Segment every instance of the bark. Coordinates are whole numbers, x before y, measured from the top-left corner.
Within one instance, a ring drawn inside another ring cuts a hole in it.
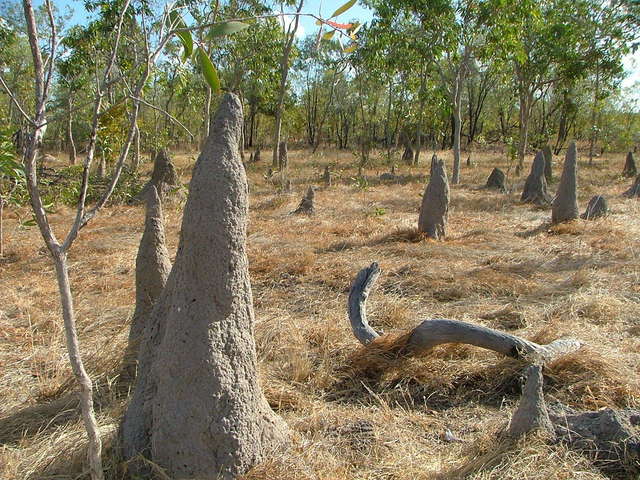
[[[582,219],[591,220],[605,216],[609,213],[607,201],[605,197],[601,195],[594,195],[589,201],[585,211],[581,216]]]
[[[465,322],[445,319],[435,319],[424,321],[404,336],[404,347],[409,354],[420,355],[441,344],[448,343],[459,343],[468,344],[491,350],[510,357],[522,359],[535,363],[545,363],[577,350],[582,346],[582,342],[571,339],[559,339],[546,345],[542,345],[499,331]],[[366,303],[373,285],[380,274],[380,268],[376,262],[359,272],[351,287],[348,303],[348,313],[354,335],[362,344],[367,345],[380,336],[367,322]]]
[[[0,257],[1,259],[4,255],[4,233],[3,229],[4,225],[3,226],[4,219],[3,214],[4,216],[4,207],[5,203],[4,199],[0,196]]]
[[[76,159],[77,154],[76,149],[75,143],[73,135],[72,120],[72,98],[70,95],[67,102],[68,111],[67,114],[67,125],[69,156],[69,165],[75,165],[77,160]]]
[[[593,160],[596,142],[597,142],[598,133],[597,116],[599,99],[600,79],[600,73],[599,62],[596,62],[596,72],[592,107],[591,112],[591,129],[589,141],[589,165],[593,165]]]
[[[238,151],[242,121],[242,108],[236,96],[229,93],[223,98],[213,123],[211,134],[195,166],[184,213],[178,253],[164,290],[155,306],[145,333],[145,345],[140,351],[140,368],[133,398],[127,410],[122,427],[124,454],[127,459],[142,453],[175,478],[235,479],[265,457],[270,450],[286,442],[287,426],[269,407],[258,385],[255,345],[253,336],[254,317],[246,251],[246,226],[248,215],[247,181]]]
[[[166,247],[164,225],[161,200],[156,187],[152,186],[147,195],[145,227],[140,243],[136,259],[136,304],[132,319],[124,362],[123,371],[128,378],[134,378],[139,345],[154,304],[162,292],[171,269],[171,261]]]
[[[93,385],[84,367],[81,357],[77,335],[75,315],[70,287],[66,253],[58,252],[53,256],[62,305],[66,344],[69,355],[73,373],[79,386],[79,396],[83,422],[88,435],[88,459],[91,478],[103,480],[104,476],[102,468],[101,454],[102,448],[99,429],[95,418],[93,404]]]
[[[558,187],[558,190],[552,204],[552,223],[558,223],[573,220],[578,218],[579,214],[577,202],[577,175],[576,171],[577,161],[577,151],[575,141],[570,144],[566,154],[562,173]]]
[[[418,230],[426,236],[437,240],[445,238],[448,217],[449,197],[449,187],[444,162],[436,157],[434,153],[431,164],[431,175],[422,200],[418,222]]]
[[[544,175],[545,159],[541,150],[536,155],[533,162],[530,173],[525,183],[521,197],[521,202],[533,203],[540,206],[545,206],[551,203],[551,197],[547,192],[547,186],[546,179]]]
[[[140,131],[138,126],[136,122],[135,128],[134,149],[132,163],[132,168],[133,172],[137,172],[139,168],[140,164]]]
[[[553,154],[550,146],[547,143],[542,150],[544,156],[545,162],[544,174],[547,184],[550,184],[552,181],[553,173],[552,168],[553,158]]]

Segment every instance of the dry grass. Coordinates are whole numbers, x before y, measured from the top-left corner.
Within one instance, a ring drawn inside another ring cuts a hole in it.
[[[257,320],[256,335],[262,385],[270,404],[286,419],[293,432],[292,448],[274,453],[246,476],[250,479],[477,479],[606,479],[583,457],[534,437],[515,444],[499,435],[518,398],[523,364],[469,346],[443,345],[421,358],[409,358],[401,352],[402,334],[422,319],[436,316],[477,322],[543,342],[568,334],[585,340],[589,347],[550,366],[545,372],[547,395],[579,408],[640,406],[640,276],[640,203],[619,197],[630,181],[619,177],[624,155],[600,158],[601,168],[579,167],[580,201],[582,208],[594,192],[607,195],[615,215],[600,220],[549,226],[550,211],[519,204],[517,197],[525,177],[510,179],[514,193],[503,195],[479,189],[494,166],[507,167],[495,154],[477,154],[474,168],[463,168],[463,185],[453,186],[448,239],[443,242],[424,241],[415,229],[426,166],[398,168],[402,182],[384,183],[376,179],[387,167],[372,167],[367,188],[355,186],[353,157],[347,153],[291,151],[294,194],[280,194],[263,177],[266,165],[250,166],[251,210],[248,244]],[[2,480],[87,478],[83,454],[86,445],[65,350],[53,269],[36,230],[19,226],[27,211],[8,212],[5,229],[7,258],[0,262],[0,473]],[[70,258],[82,350],[91,375],[96,381],[96,408],[106,445],[105,464],[109,480],[126,478],[126,469],[117,455],[116,432],[130,387],[116,378],[134,302],[134,261],[143,223],[142,208],[118,206],[107,209],[81,234]],[[384,271],[369,306],[372,325],[387,334],[370,349],[361,348],[350,333],[345,314],[346,295],[355,272],[375,259]],[[289,216],[310,182],[321,185],[320,176],[327,163],[334,165],[334,186],[316,193],[317,214],[312,217]],[[183,206],[178,201],[165,207],[170,252],[175,250]],[[61,207],[52,216],[53,227],[63,234],[73,212]],[[177,156],[178,170],[187,182],[194,156]],[[447,429],[464,442],[448,444],[442,436]]]

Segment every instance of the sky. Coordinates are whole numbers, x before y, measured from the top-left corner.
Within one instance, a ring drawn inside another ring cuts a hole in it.
[[[625,69],[628,74],[622,84],[623,89],[636,85],[638,88],[634,95],[640,97],[640,51],[633,55],[628,55],[624,60]],[[85,23],[88,19],[86,11],[84,9],[82,0],[54,0],[54,4],[64,12],[68,9],[72,15],[69,23],[76,24],[80,24]],[[326,18],[347,0],[307,0],[304,5],[303,11],[316,14],[320,12],[322,17]],[[372,18],[372,11],[358,3],[345,13],[338,17],[337,21],[348,21],[356,19],[362,22],[366,22]],[[300,38],[317,31],[317,27],[314,19],[307,17],[303,17],[297,33]]]

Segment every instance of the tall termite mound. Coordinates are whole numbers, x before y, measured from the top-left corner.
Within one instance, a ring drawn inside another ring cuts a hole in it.
[[[576,171],[577,163],[577,151],[575,141],[571,141],[566,154],[563,168],[557,192],[552,205],[552,223],[557,223],[572,220],[578,218],[579,214],[577,202],[577,175]]]
[[[626,177],[633,177],[638,174],[633,153],[633,152],[629,151],[627,155],[625,160],[625,164],[623,170],[622,175]]]
[[[439,239],[444,238],[448,219],[449,193],[449,186],[444,164],[443,160],[439,159],[434,153],[431,162],[430,178],[423,196],[418,222],[418,230],[430,238]]]
[[[287,441],[287,426],[269,407],[259,387],[257,380],[253,306],[245,244],[248,209],[247,183],[238,148],[243,120],[240,100],[229,92],[222,100],[215,117],[209,137],[195,166],[184,213],[177,256],[163,292],[157,302],[145,332],[139,355],[139,370],[135,390],[122,425],[123,454],[129,459],[141,454],[164,469],[171,478],[226,479],[236,478],[262,459],[270,450]]]
[[[152,186],[147,195],[145,226],[136,258],[136,303],[129,334],[128,344],[125,355],[123,372],[131,379],[135,373],[135,365],[139,344],[149,317],[155,302],[162,292],[171,269],[170,257],[165,244],[165,235],[163,217],[160,197],[155,186]]]
[[[143,187],[139,194],[132,200],[135,202],[144,202],[149,191],[152,187],[156,188],[161,198],[164,198],[170,190],[180,184],[179,178],[168,152],[166,149],[161,149],[155,154],[154,161],[154,166],[151,178]]]
[[[545,164],[545,159],[542,151],[538,151],[533,162],[530,173],[526,180],[521,197],[522,202],[532,203],[541,206],[545,206],[551,203],[551,198],[547,191],[547,185],[546,178],[544,174]]]

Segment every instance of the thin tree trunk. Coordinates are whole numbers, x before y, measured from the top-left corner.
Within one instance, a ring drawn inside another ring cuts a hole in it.
[[[284,99],[286,92],[286,85],[289,68],[289,60],[290,54],[295,37],[298,28],[300,16],[296,15],[294,19],[285,33],[285,42],[280,67],[281,78],[279,91],[276,105],[275,118],[275,124],[273,142],[273,147],[272,168],[279,168],[279,147],[281,134],[283,110]],[[304,0],[300,0],[296,10],[299,14],[302,8]]]
[[[599,95],[600,79],[600,72],[599,63],[596,63],[596,74],[594,90],[592,110],[591,111],[591,129],[589,143],[589,165],[593,164],[595,145],[597,141],[598,134],[597,117]]]
[[[1,259],[4,255],[4,246],[3,227],[3,217],[4,205],[5,201],[1,196],[0,198],[0,257]]]
[[[203,137],[201,141],[201,148],[205,143],[209,136],[210,126],[210,112],[212,97],[212,92],[211,87],[207,85],[207,91],[205,103],[205,112],[204,110],[205,117],[205,121],[203,131]]]
[[[70,287],[66,253],[58,250],[52,257],[54,261],[62,306],[66,343],[72,370],[80,388],[80,404],[83,423],[88,434],[89,443],[88,448],[88,459],[91,478],[102,480],[104,476],[102,468],[101,455],[102,448],[99,429],[95,418],[93,406],[93,386],[91,380],[85,370],[81,357],[77,334],[73,300]]]
[[[456,76],[454,90],[454,113],[453,117],[454,125],[453,151],[454,157],[452,180],[452,184],[458,184],[460,181],[460,148],[461,126],[461,114],[462,94],[461,96],[462,85],[463,65],[461,65]]]
[[[516,171],[516,174],[520,174],[524,167],[524,160],[526,152],[528,138],[529,116],[530,106],[531,108],[532,95],[529,87],[523,78],[519,78],[519,98],[520,102],[519,109],[519,138],[517,154],[518,156],[518,163]],[[521,74],[519,71],[518,73],[519,77]]]
[[[67,124],[69,148],[69,165],[76,165],[76,157],[77,153],[73,135],[72,122],[72,99],[71,94],[68,99],[68,109]]]
[[[136,121],[134,136],[135,134],[134,141],[134,149],[132,165],[132,171],[137,172],[140,165],[140,131]]]

